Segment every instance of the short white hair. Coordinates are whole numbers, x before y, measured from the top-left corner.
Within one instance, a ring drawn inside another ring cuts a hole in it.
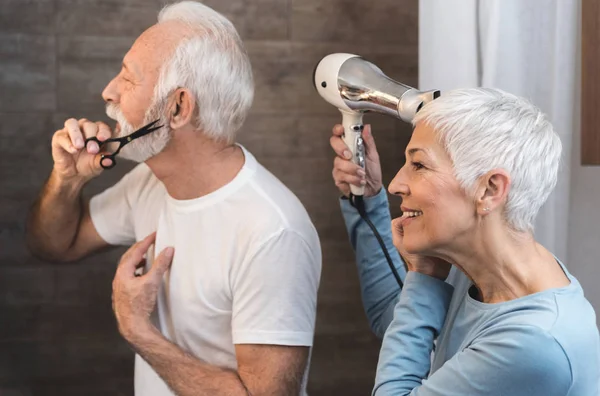
[[[158,24],[169,21],[180,21],[192,30],[193,34],[191,38],[182,39],[171,58],[162,66],[154,94],[154,103],[162,101],[171,93],[178,88],[188,89],[196,99],[197,115],[193,125],[210,138],[231,143],[235,141],[236,134],[242,125],[252,104],[254,93],[254,84],[250,62],[241,39],[232,23],[222,15],[201,3],[193,1],[182,1],[164,7],[158,15]]]
[[[511,183],[504,214],[507,224],[518,232],[533,231],[533,225],[536,215],[556,185],[562,147],[560,139],[553,129],[552,125],[545,115],[529,101],[497,89],[483,88],[452,90],[443,94],[437,99],[425,105],[417,114],[413,121],[413,125],[423,122],[433,128],[445,149],[453,161],[455,176],[465,191],[473,193],[479,178],[492,169],[501,168],[510,173]]]

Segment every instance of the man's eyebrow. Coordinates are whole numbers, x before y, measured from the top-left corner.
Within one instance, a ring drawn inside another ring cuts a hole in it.
[[[134,68],[129,67],[125,62],[122,62],[122,66],[124,70],[130,74],[135,75],[136,75]]]

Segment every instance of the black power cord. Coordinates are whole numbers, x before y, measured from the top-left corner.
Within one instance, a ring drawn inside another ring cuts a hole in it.
[[[373,232],[383,252],[389,266],[400,288],[403,288],[403,283],[397,270],[395,267],[383,240],[376,228],[370,220],[366,212],[364,200],[363,196],[350,194],[349,200],[351,205],[356,208],[358,212],[361,217],[367,224]]]

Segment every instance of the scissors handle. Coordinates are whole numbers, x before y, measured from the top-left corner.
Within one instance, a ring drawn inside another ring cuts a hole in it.
[[[113,168],[116,164],[116,159],[114,154],[102,154],[101,157],[100,164],[103,169],[109,169]],[[103,160],[105,159],[110,159],[111,161],[110,165],[104,165]]]
[[[86,150],[88,147],[88,143],[91,142],[95,142],[98,144],[99,148],[103,145],[104,142],[100,142],[97,137],[93,136],[95,137],[90,137],[85,139],[85,144]]]
[[[89,142],[96,142],[100,149],[105,143],[115,142],[120,144],[116,151],[111,154],[102,154],[100,164],[104,170],[113,168],[116,164],[115,156],[116,156],[124,146],[132,141],[148,134],[163,127],[157,123],[161,120],[157,119],[134,132],[126,136],[111,138],[101,141],[95,136],[87,138],[85,141],[86,150]],[[102,163],[104,159],[111,159],[111,166],[106,166]]]
[[[116,164],[115,153],[111,154],[101,154],[100,164],[103,169],[109,169],[113,168]],[[114,139],[108,139],[104,141],[99,141],[98,137],[93,136],[95,137],[90,137],[85,140],[85,146],[87,150],[88,144],[90,142],[94,142],[98,144],[99,149],[106,143],[116,140]],[[103,159],[110,159],[112,164],[108,165],[104,165],[103,161],[105,160]]]

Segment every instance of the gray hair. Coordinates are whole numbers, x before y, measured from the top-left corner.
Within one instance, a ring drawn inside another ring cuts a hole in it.
[[[194,33],[193,37],[184,40],[179,44],[171,58],[162,66],[154,94],[155,103],[162,101],[172,92],[179,88],[186,88],[195,96],[197,108],[197,116],[194,121],[194,125],[210,138],[231,143],[235,140],[236,134],[242,125],[252,104],[254,93],[254,85],[250,62],[240,37],[232,23],[221,14],[198,2],[192,1],[182,1],[164,7],[158,17],[158,23],[176,20],[185,23]]]
[[[435,130],[441,142],[453,162],[455,175],[464,190],[472,193],[480,177],[494,168],[502,168],[510,174],[511,183],[504,214],[507,224],[516,231],[533,231],[533,223],[538,212],[556,185],[562,147],[560,139],[547,118],[541,111],[527,100],[497,89],[483,88],[475,88],[450,91],[424,106],[413,120],[413,125],[424,122]]]

